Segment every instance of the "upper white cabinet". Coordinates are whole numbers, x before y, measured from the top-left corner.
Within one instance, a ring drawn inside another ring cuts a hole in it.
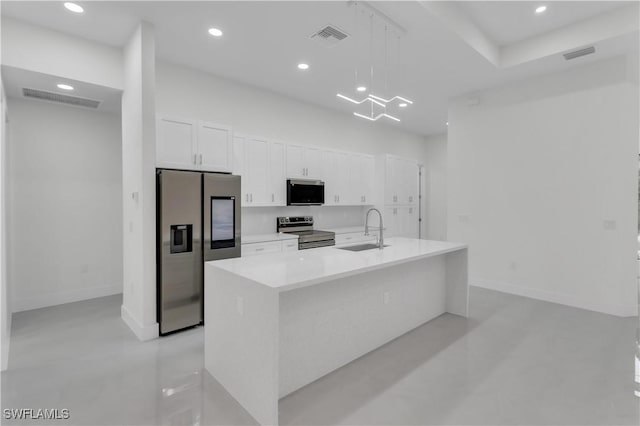
[[[156,146],[156,167],[221,172],[231,172],[233,159],[231,129],[230,127],[201,121],[176,119],[163,117],[157,119]]]
[[[197,147],[199,158],[199,164],[202,171],[232,172],[232,152],[233,148],[232,145],[231,128],[226,126],[211,123],[199,122],[198,127]]]
[[[328,150],[324,150],[322,154],[322,177],[325,182],[325,205],[374,205],[373,196],[375,158],[370,155]]]
[[[353,203],[349,182],[350,174],[350,161],[349,154],[343,152],[333,151],[322,151],[322,173],[325,184],[325,205],[349,205]]]
[[[287,144],[286,151],[286,178],[319,179],[321,178],[322,162],[322,153],[319,148],[304,146],[289,144]]]
[[[197,149],[197,126],[195,121],[163,118],[157,119],[156,146],[156,164],[158,167],[182,169],[192,169],[196,167],[197,159],[196,153]]]
[[[350,154],[349,168],[350,172],[350,186],[352,189],[352,199],[354,204],[359,205],[370,205],[374,204],[374,199],[375,159],[373,156],[364,154]]]
[[[233,173],[242,176],[242,207],[261,206],[280,206],[285,205],[285,148],[283,143],[269,141],[265,139],[236,135],[233,140],[234,148]]]
[[[418,163],[414,160],[387,155],[384,160],[385,176],[384,200],[386,205],[413,205],[418,203]]]

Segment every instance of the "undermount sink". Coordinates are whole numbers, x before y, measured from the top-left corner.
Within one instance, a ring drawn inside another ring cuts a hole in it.
[[[361,251],[373,249],[379,249],[379,244],[367,243],[365,244],[356,245],[344,247],[335,247],[338,249],[352,251],[358,252]],[[388,245],[384,245],[383,247],[388,247]]]

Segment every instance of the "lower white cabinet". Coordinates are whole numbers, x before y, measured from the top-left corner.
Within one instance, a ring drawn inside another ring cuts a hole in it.
[[[359,243],[365,243],[370,242],[375,243],[378,239],[378,235],[377,230],[376,232],[372,232],[368,235],[364,235],[364,232],[360,232],[339,234],[335,234],[335,246],[342,246]]]
[[[419,225],[417,208],[410,206],[400,206],[396,207],[392,206],[386,206],[384,210],[384,216],[385,236],[396,237],[419,238]]]
[[[298,251],[298,240],[284,240],[286,241],[282,241],[282,250],[283,252],[292,251]]]
[[[291,240],[262,242],[242,244],[241,247],[241,256],[244,257],[272,253],[292,251],[298,251],[298,242],[296,238]]]

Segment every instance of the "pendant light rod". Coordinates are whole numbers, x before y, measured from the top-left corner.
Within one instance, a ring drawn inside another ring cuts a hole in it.
[[[397,32],[399,37],[407,34],[407,30],[381,11],[371,4],[371,2],[366,1],[348,0],[347,3],[349,7],[354,6],[360,7],[374,15],[379,19],[383,21],[387,26],[391,28],[396,32]]]

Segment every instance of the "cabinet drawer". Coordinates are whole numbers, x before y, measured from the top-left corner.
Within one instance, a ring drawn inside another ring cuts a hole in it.
[[[357,243],[372,241],[376,241],[377,237],[377,233],[371,233],[367,236],[364,235],[364,233],[347,233],[345,234],[336,234],[335,239],[335,243],[338,247],[338,245],[346,245],[350,244]]]
[[[290,251],[297,251],[298,249],[298,240],[284,240],[286,241],[282,241],[282,250],[283,252]]]
[[[243,257],[248,256],[264,254],[269,253],[282,252],[282,246],[280,241],[276,241],[274,242],[255,243],[247,244],[242,244],[241,249],[241,254]]]

